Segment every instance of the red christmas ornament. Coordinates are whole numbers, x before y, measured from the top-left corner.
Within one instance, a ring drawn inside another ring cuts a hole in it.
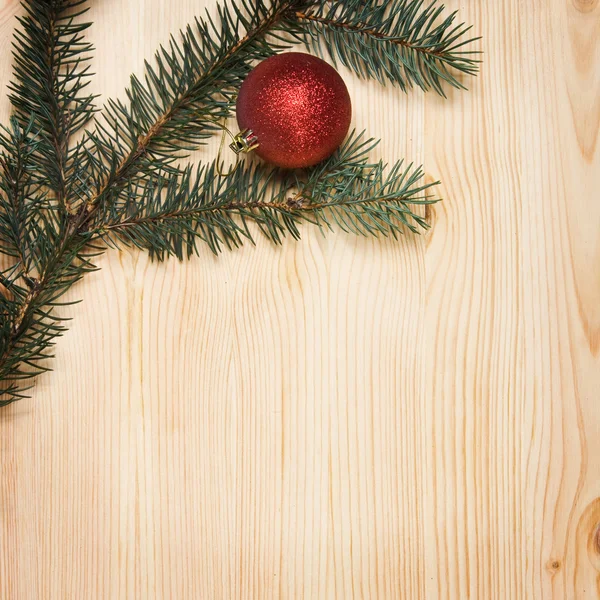
[[[349,93],[343,80],[333,67],[317,57],[303,53],[290,52],[273,56],[258,64],[247,76],[240,89],[236,106],[237,121],[242,131],[231,146],[236,152],[253,150],[265,160],[283,168],[295,168],[312,166],[330,156],[340,146],[348,131],[351,118],[351,103]]]

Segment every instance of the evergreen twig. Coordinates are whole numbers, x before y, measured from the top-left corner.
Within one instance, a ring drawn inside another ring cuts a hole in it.
[[[302,174],[251,164],[237,168],[231,176],[220,175],[216,162],[200,167],[194,172],[190,166],[181,177],[146,182],[140,189],[131,190],[130,198],[135,200],[122,205],[118,211],[109,210],[97,215],[98,226],[89,230],[109,243],[124,243],[149,250],[160,259],[172,254],[180,258],[197,252],[196,240],[204,241],[214,253],[240,246],[244,240],[254,242],[251,223],[255,224],[260,232],[273,242],[280,243],[287,234],[298,240],[300,236],[299,224],[305,220],[325,229],[338,229],[364,235],[399,235],[406,228],[416,233],[428,227],[426,222],[410,205],[430,204],[437,201],[425,192],[436,183],[420,184],[423,170],[404,166],[400,160],[387,170],[383,162],[368,163],[368,153],[378,142],[352,134],[342,147],[329,159],[317,167]]]
[[[468,48],[478,39],[465,37],[470,28],[461,23],[455,24],[457,13],[445,14],[444,6],[435,1],[415,0],[391,0],[385,3],[378,0],[346,0],[342,1],[316,0],[305,10],[296,10],[295,17],[300,28],[295,37],[321,56],[325,53],[352,70],[360,77],[374,78],[384,85],[387,80],[405,90],[415,85],[426,91],[432,89],[445,97],[444,85],[466,89],[459,75],[476,75],[479,65],[478,52]]]
[[[79,18],[87,11],[86,0],[46,0],[24,2],[25,16],[17,18],[23,30],[16,30],[13,43],[14,71],[14,82],[9,86],[10,92],[9,97],[14,108],[14,115],[24,127],[30,123],[38,138],[33,157],[38,171],[37,175],[54,193],[58,202],[64,204],[68,195],[73,166],[80,158],[69,149],[69,139],[88,122],[95,111],[93,94],[83,94],[90,81],[90,64],[92,45],[84,40],[84,34],[91,24],[79,22]]]

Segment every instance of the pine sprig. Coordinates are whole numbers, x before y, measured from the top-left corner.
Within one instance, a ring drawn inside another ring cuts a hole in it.
[[[203,241],[215,253],[240,246],[246,240],[254,243],[253,225],[272,242],[280,244],[286,235],[300,239],[300,222],[311,222],[324,229],[337,229],[363,235],[399,235],[406,228],[416,233],[428,227],[426,222],[410,205],[430,204],[438,200],[424,193],[436,183],[419,184],[423,174],[420,168],[404,167],[401,160],[387,170],[383,162],[368,163],[368,154],[377,141],[352,134],[342,147],[329,159],[317,167],[302,173],[278,170],[261,164],[240,166],[232,175],[221,175],[216,162],[198,168],[195,172],[189,167],[181,177],[151,180],[141,189],[131,190],[129,197],[135,200],[121,206],[117,211],[109,209],[96,215],[101,226],[89,229],[111,245],[119,242],[149,250],[160,259],[172,254],[181,259],[198,251],[197,240]]]
[[[479,38],[464,37],[471,28],[461,23],[455,24],[457,12],[445,15],[444,6],[434,0],[427,5],[424,0],[392,0],[388,2],[377,0],[317,0],[305,10],[296,11],[295,17],[300,28],[294,36],[321,57],[325,51],[332,59],[350,68],[360,77],[377,79],[382,85],[388,80],[405,91],[415,85],[426,91],[432,89],[444,96],[444,85],[466,89],[459,75],[475,75],[478,69],[477,51],[465,49]]]
[[[368,153],[375,142],[353,134],[332,158],[306,171],[282,171],[258,164],[243,164],[229,176],[221,175],[216,162],[195,169],[178,167],[180,158],[203,143],[215,131],[215,120],[229,116],[237,89],[255,63],[299,40],[313,46],[322,38],[328,51],[360,75],[392,80],[403,87],[415,84],[441,92],[441,84],[461,85],[451,69],[474,74],[477,63],[459,48],[465,28],[451,29],[452,17],[434,25],[441,14],[417,0],[326,2],[319,0],[241,0],[218,8],[218,18],[199,19],[157,53],[154,67],[147,64],[144,78],[132,77],[126,101],[109,101],[95,124],[75,146],[71,136],[94,116],[93,96],[82,93],[89,79],[88,62],[91,48],[82,35],[89,25],[80,22],[86,0],[25,0],[26,13],[15,39],[15,76],[10,93],[15,113],[9,127],[0,134],[0,251],[11,264],[0,273],[0,406],[24,397],[23,384],[47,368],[56,339],[66,328],[56,309],[64,304],[62,297],[84,275],[95,268],[93,259],[109,245],[127,244],[146,249],[157,258],[190,256],[205,242],[214,253],[253,240],[258,231],[277,244],[287,236],[299,238],[301,222],[312,222],[323,230],[340,229],[364,235],[397,235],[407,229],[416,232],[428,226],[414,206],[434,202],[420,168],[369,162]]]
[[[69,194],[69,186],[74,164],[79,158],[69,151],[69,139],[88,122],[94,113],[94,95],[83,93],[89,82],[92,45],[84,40],[84,34],[91,24],[79,22],[79,17],[87,11],[87,0],[47,0],[23,2],[26,14],[18,19],[23,29],[15,32],[13,44],[14,80],[9,89],[15,116],[24,127],[30,122],[38,138],[34,157],[38,171],[37,175],[56,196],[59,203],[63,203]]]
[[[102,202],[117,202],[123,190],[131,188],[137,180],[165,172],[177,173],[176,161],[201,144],[214,133],[216,121],[229,115],[233,96],[256,61],[270,57],[286,46],[267,35],[278,27],[288,12],[302,3],[291,0],[276,0],[269,4],[260,0],[253,2],[243,0],[238,4],[220,6],[218,25],[210,15],[196,19],[194,25],[181,32],[179,42],[172,37],[167,47],[162,47],[155,55],[155,67],[147,63],[144,81],[132,75],[126,101],[109,100],[103,113],[103,118],[89,134],[85,148],[87,160],[82,166],[82,182],[85,176],[86,186],[80,186],[79,195],[92,205]]]
[[[69,248],[57,255],[51,266],[42,279],[26,278],[22,284],[17,276],[4,272],[1,277],[2,289],[0,296],[0,309],[2,316],[0,320],[0,407],[24,397],[27,387],[23,388],[21,384],[48,370],[47,360],[53,357],[53,347],[57,339],[66,329],[64,319],[56,314],[56,308],[70,305],[74,302],[62,302],[61,298],[71,286],[78,282],[87,273],[96,269],[92,261],[97,252],[89,247],[89,238],[84,235],[72,240]],[[49,235],[42,243],[53,252],[60,242]]]

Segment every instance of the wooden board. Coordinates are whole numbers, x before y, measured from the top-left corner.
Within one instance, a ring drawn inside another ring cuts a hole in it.
[[[342,74],[351,88],[355,126],[383,139],[378,156],[424,162],[429,177],[442,180],[444,202],[431,211],[433,228],[427,235],[386,242],[303,230],[304,241],[275,248],[264,242],[215,259],[207,251],[187,263],[152,264],[142,253],[111,251],[100,260],[101,271],[87,277],[69,296],[84,302],[71,310],[72,326],[58,346],[54,372],[41,376],[31,398],[0,411],[0,596],[1,600],[94,599],[260,600],[265,599],[600,599],[600,10],[599,0],[549,0],[545,2],[448,0],[484,39],[485,62],[469,93],[450,91],[448,101],[415,91],[408,95]],[[200,0],[98,0],[93,3],[96,89],[104,98],[122,94],[130,71],[141,72],[143,59],[203,8]],[[9,115],[5,93],[10,74],[10,34],[19,2],[0,1],[1,115]],[[203,155],[215,154],[216,140]]]

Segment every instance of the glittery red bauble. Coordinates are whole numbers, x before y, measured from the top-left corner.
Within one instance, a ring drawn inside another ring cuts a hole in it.
[[[308,54],[291,52],[273,56],[258,64],[249,74],[240,88],[236,108],[238,124],[242,130],[249,129],[257,136],[259,145],[255,152],[267,161],[284,168],[306,167],[316,164],[331,155],[342,142],[348,131],[351,118],[351,101],[346,85],[335,69],[321,59]]]

